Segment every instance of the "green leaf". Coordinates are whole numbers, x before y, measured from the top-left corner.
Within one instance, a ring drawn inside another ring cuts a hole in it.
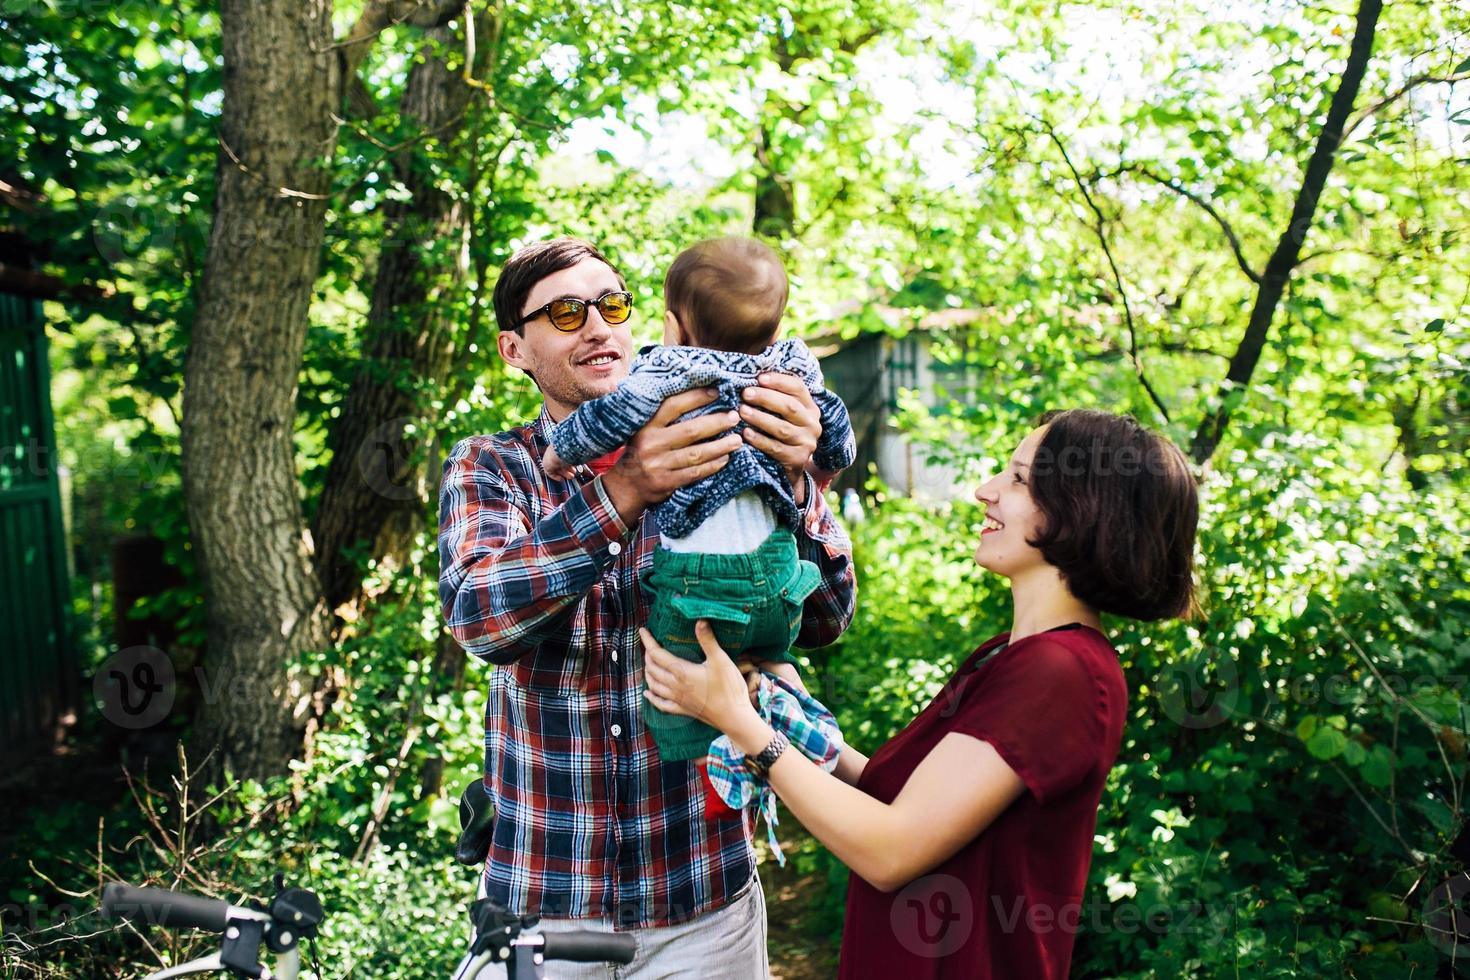
[[[1446,323],[1445,319],[1441,318],[1436,318],[1428,323],[1425,328],[1426,333],[1438,333],[1442,331]]]
[[[1361,767],[1361,771],[1364,779],[1370,786],[1377,788],[1385,788],[1391,783],[1393,767],[1393,755],[1385,746],[1374,746],[1369,753],[1367,759]]]
[[[134,60],[140,69],[149,70],[161,63],[162,58],[157,46],[151,39],[143,38],[138,41],[134,48]]]
[[[1306,742],[1307,749],[1314,757],[1324,760],[1330,760],[1337,757],[1343,753],[1348,743],[1348,738],[1340,731],[1328,725],[1317,729]]]

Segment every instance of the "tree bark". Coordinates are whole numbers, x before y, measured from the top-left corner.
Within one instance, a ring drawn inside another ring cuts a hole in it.
[[[406,427],[426,418],[421,386],[443,387],[455,359],[453,323],[445,316],[441,297],[464,283],[468,215],[463,201],[444,190],[431,167],[427,152],[436,143],[458,139],[473,90],[432,48],[451,39],[447,27],[428,32],[425,56],[412,67],[400,105],[401,115],[434,136],[400,152],[393,162],[397,178],[411,193],[407,201],[394,200],[385,207],[385,238],[381,247],[364,336],[362,358],[328,442],[331,460],[313,527],[318,572],[327,601],[333,609],[356,597],[361,585],[360,563],[352,556],[356,547],[365,545],[371,555],[401,562],[417,525],[437,462],[420,458],[428,440],[413,440]],[[420,437],[433,426],[418,424]]]
[[[1372,52],[1376,27],[1382,8],[1382,0],[1361,0],[1349,54],[1294,204],[1290,220],[1262,274],[1247,327],[1218,392],[1217,404],[1207,411],[1196,432],[1192,448],[1193,459],[1202,466],[1214,455],[1231,416],[1230,393],[1247,388],[1265,347],[1274,314],[1298,261],[1303,244],[1311,227],[1318,201],[1331,169]]]
[[[263,778],[278,775],[302,748],[311,707],[311,687],[292,663],[302,653],[329,644],[329,618],[313,566],[299,498],[293,443],[297,386],[312,291],[317,276],[337,130],[333,115],[340,98],[341,63],[332,49],[331,0],[220,0],[224,93],[214,219],[186,367],[181,436],[185,499],[206,598],[208,648],[205,665],[206,696],[194,738],[195,759],[212,750],[209,776],[226,767],[238,777]]]
[[[783,240],[793,235],[795,226],[795,209],[790,178],[781,169],[771,149],[774,121],[771,107],[772,99],[767,97],[767,110],[761,114],[755,155],[757,164],[754,206],[753,230],[757,235],[776,240]]]

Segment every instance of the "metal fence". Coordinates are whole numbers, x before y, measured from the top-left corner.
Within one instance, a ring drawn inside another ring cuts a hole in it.
[[[39,301],[0,293],[0,735],[5,749],[14,749],[50,734],[75,698],[75,656],[69,628],[69,590],[49,383],[46,336]]]

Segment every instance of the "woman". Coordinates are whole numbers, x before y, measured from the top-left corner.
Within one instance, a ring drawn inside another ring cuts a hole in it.
[[[1193,607],[1192,563],[1198,513],[1196,486],[1180,450],[1127,417],[1096,411],[1049,412],[1020,444],[1006,469],[976,490],[986,509],[975,560],[1011,582],[1013,626],[973,651],[930,705],[870,759],[848,746],[831,774],[787,747],[752,706],[748,682],[701,622],[698,634],[707,658],[701,665],[682,661],[658,647],[644,630],[648,698],[659,708],[700,718],[724,732],[755,765],[771,760],[766,776],[786,807],[852,870],[839,977],[1065,978],[1080,917],[1100,793],[1118,750],[1128,702],[1123,674],[1100,621],[1103,612],[1146,620],[1189,615]]]

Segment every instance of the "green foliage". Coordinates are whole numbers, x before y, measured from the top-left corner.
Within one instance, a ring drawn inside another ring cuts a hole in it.
[[[495,358],[489,294],[501,262],[523,241],[565,231],[593,239],[615,259],[636,295],[639,342],[658,337],[663,269],[692,240],[751,228],[757,192],[772,180],[790,193],[792,224],[771,229],[791,271],[790,330],[832,339],[927,328],[944,390],[904,395],[895,422],[924,454],[973,478],[1004,457],[1042,409],[1079,405],[1133,412],[1184,445],[1213,405],[1257,290],[1252,278],[1282,233],[1353,29],[1346,6],[998,2],[923,6],[867,0],[691,6],[508,2],[493,37],[478,37],[480,96],[449,131],[425,133],[399,108],[413,62],[439,52],[461,65],[463,23],[432,36],[403,24],[386,30],[359,73],[372,105],[345,110],[294,422],[302,509],[313,515],[328,475],[328,436],[362,361],[363,331],[382,242],[399,233],[433,271],[429,303],[458,352],[449,378],[416,377],[391,362],[367,366],[415,395],[427,481],[448,444],[532,416],[535,386]],[[1424,80],[1467,71],[1463,5],[1387,4],[1355,120],[1341,148],[1252,384],[1226,393],[1233,420],[1202,484],[1201,619],[1185,624],[1110,623],[1134,699],[1124,743],[1103,804],[1076,968],[1078,976],[1426,976],[1447,968],[1419,925],[1432,887],[1463,867],[1466,675],[1470,300],[1470,129],[1462,87]],[[35,242],[40,271],[121,291],[113,301],[49,303],[60,462],[69,469],[75,582],[92,667],[110,654],[110,540],[130,531],[157,534],[185,584],[124,612],[172,621],[185,663],[205,646],[204,598],[183,506],[178,421],[183,370],[211,225],[220,115],[220,22],[212,4],[0,2],[1,178],[42,196],[4,219]],[[259,894],[276,869],[321,891],[333,913],[320,945],[330,971],[381,977],[445,975],[474,875],[449,865],[454,792],[480,768],[481,668],[456,681],[443,667],[430,496],[403,555],[358,554],[371,599],[307,672],[334,681],[334,709],[287,785],[233,791],[219,802],[228,845],[198,857],[200,881]],[[910,719],[970,648],[1009,624],[1005,585],[973,566],[975,506],[899,498],[872,484],[869,521],[854,530],[861,593],[856,623],[836,646],[808,653],[818,688],[855,744],[870,751]],[[46,902],[94,887],[97,868],[74,863],[99,814],[79,803],[29,813],[3,868],[14,902]],[[119,877],[167,879],[173,868],[136,835],[155,833],[132,798],[103,811],[105,860]],[[411,164],[470,215],[465,241],[390,224]],[[149,954],[116,935],[51,947],[35,975],[87,975]],[[846,873],[823,849],[804,844],[793,863],[830,884],[811,923],[830,936],[839,926]],[[424,311],[399,310],[392,322],[412,330]],[[424,773],[443,767],[439,790],[423,792]],[[95,733],[100,719],[84,710],[79,736]],[[361,6],[342,4],[339,30]]]

